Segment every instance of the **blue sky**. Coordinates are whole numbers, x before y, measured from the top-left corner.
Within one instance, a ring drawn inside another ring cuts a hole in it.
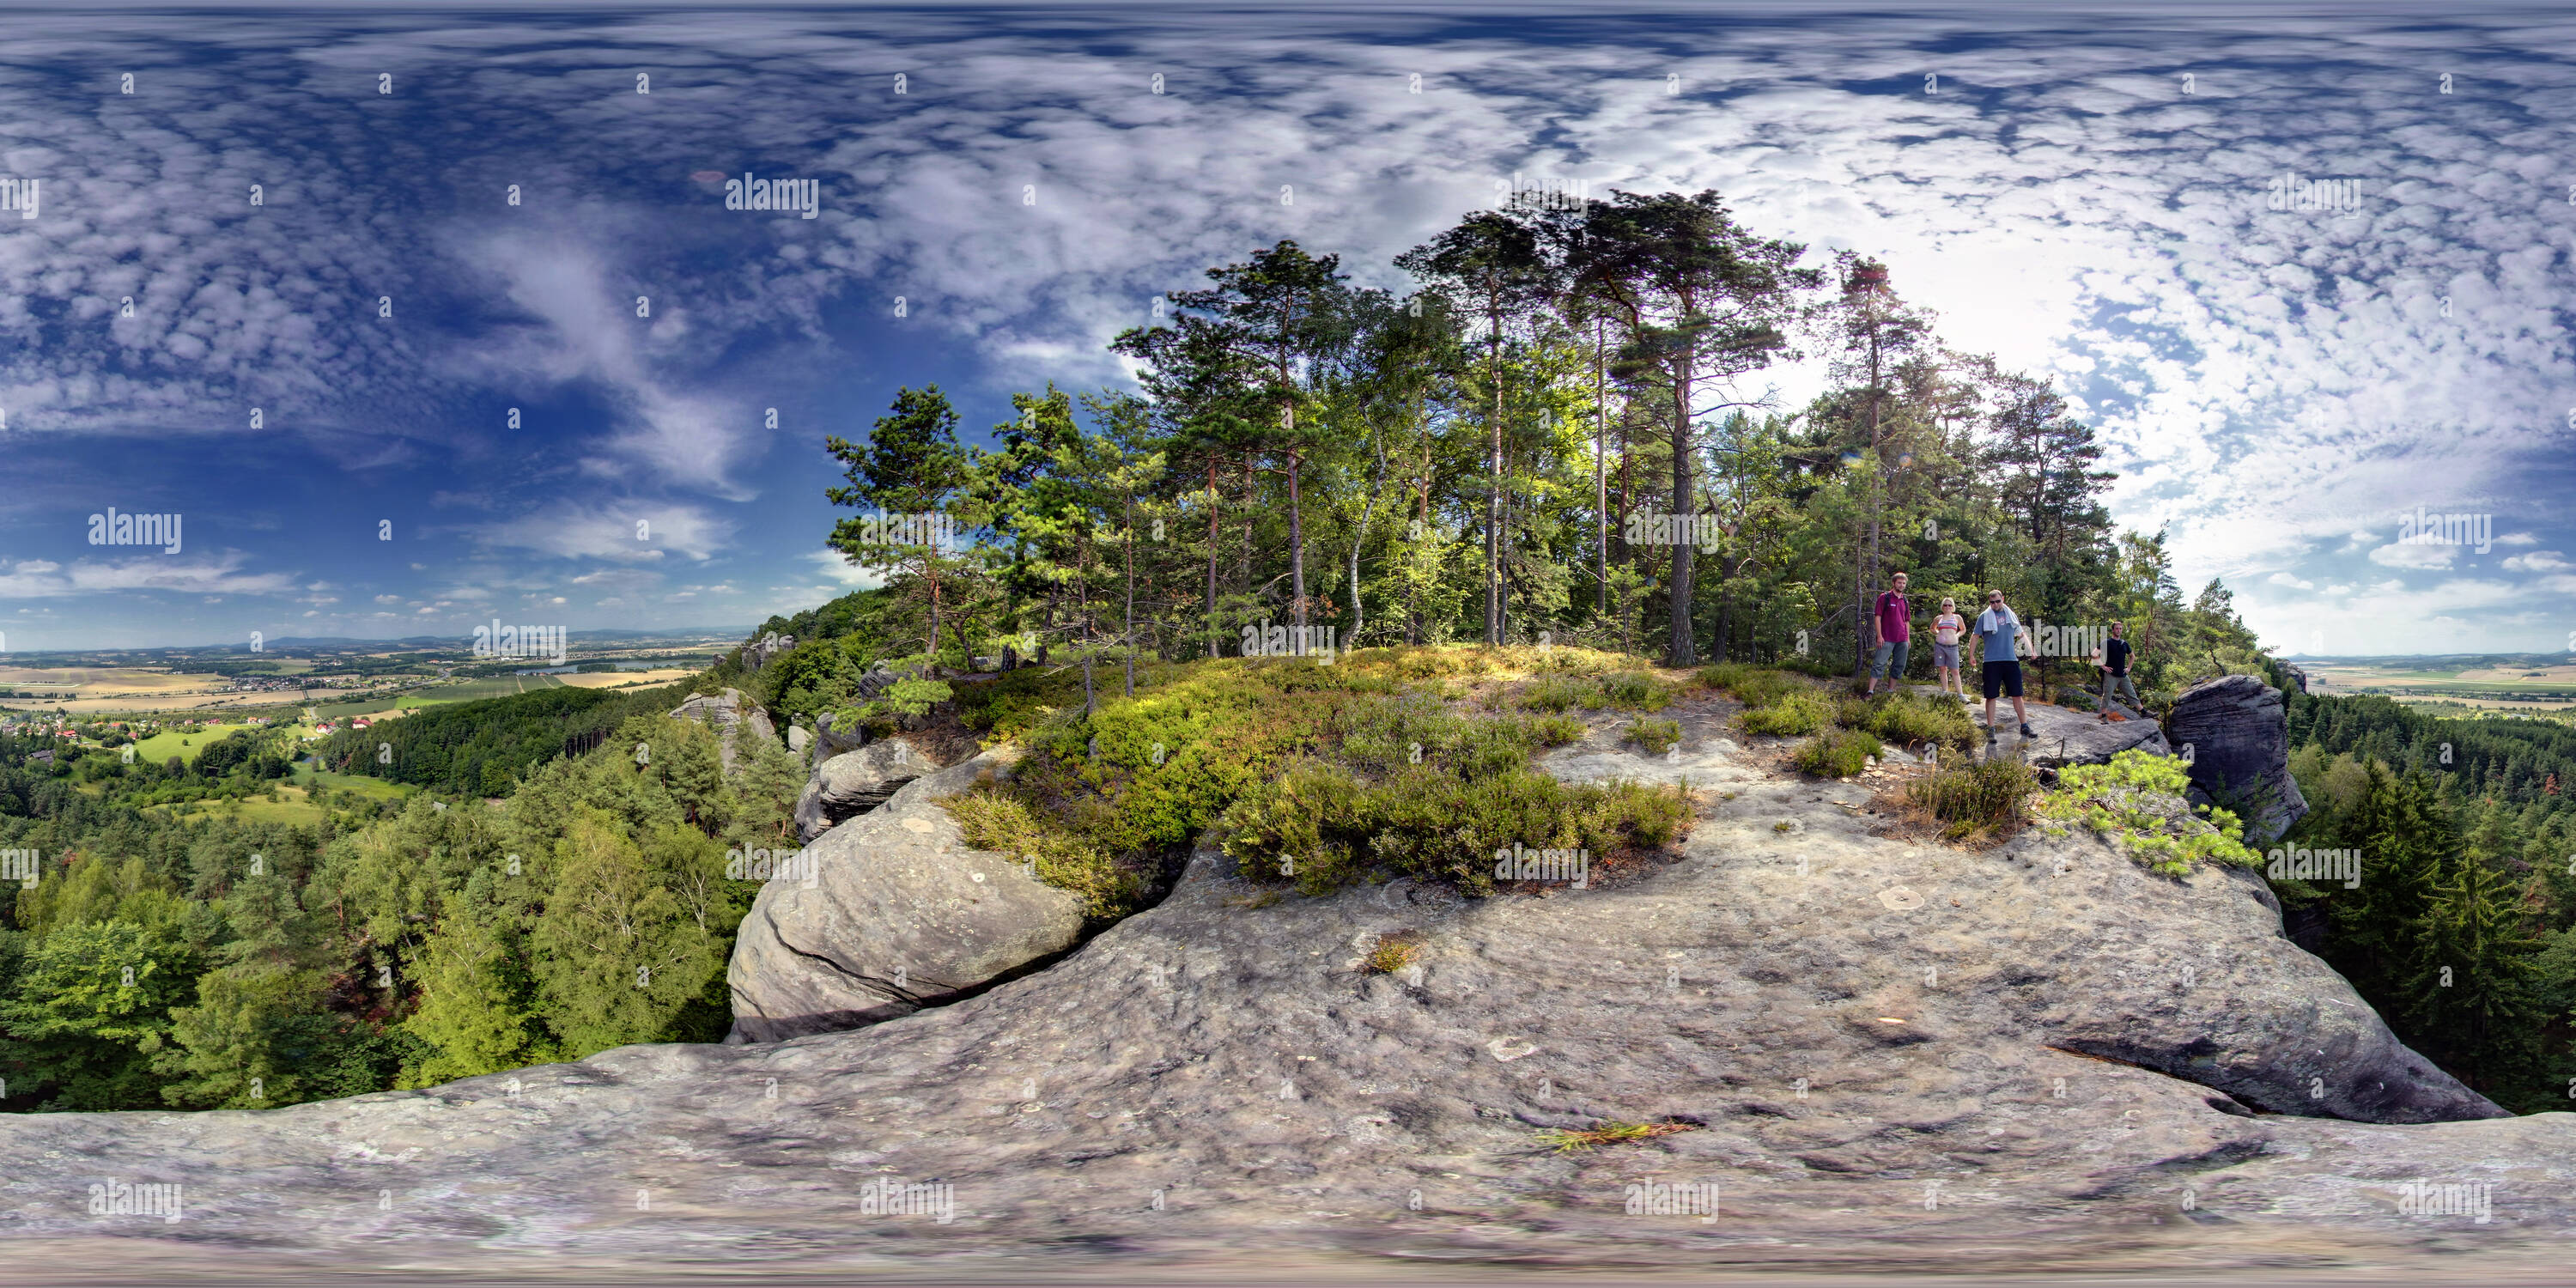
[[[2160,7],[2153,25],[2065,6],[1857,16],[1807,8],[1731,16],[1524,9],[1256,12],[955,7],[410,15],[331,7],[242,14],[11,11],[0,55],[0,179],[40,180],[37,217],[0,210],[0,624],[11,651],[329,635],[459,635],[492,618],[590,628],[749,624],[856,584],[824,547],[827,433],[861,434],[900,384],[941,383],[977,429],[1004,417],[1011,391],[1123,381],[1103,342],[1202,269],[1288,235],[1389,286],[1392,257],[1490,198],[1498,178],[1649,190],[1715,187],[1760,232],[1879,255],[1954,344],[2057,379],[2109,443],[2123,524],[2171,528],[2186,588],[2224,575],[2251,623],[2285,652],[2374,653],[2569,648],[2576,634],[2576,347],[2569,338],[2576,232],[2576,17],[2539,10],[2447,11],[2441,21]],[[725,210],[717,178],[819,179],[818,218]],[[182,551],[88,545],[89,516],[107,510],[184,515]],[[2490,515],[2489,549],[2400,543],[2398,512]],[[2270,210],[2272,180],[2351,179],[2350,210]],[[1817,375],[1787,368],[1761,380],[1794,407]]]

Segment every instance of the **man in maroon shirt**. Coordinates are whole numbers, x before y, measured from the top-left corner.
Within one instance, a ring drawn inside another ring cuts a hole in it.
[[[1910,610],[1905,594],[1908,584],[1908,574],[1900,571],[1891,576],[1890,588],[1878,597],[1875,604],[1876,631],[1878,639],[1874,654],[1869,693],[1876,694],[1881,677],[1888,678],[1891,692],[1901,685],[1908,659],[1910,638]]]

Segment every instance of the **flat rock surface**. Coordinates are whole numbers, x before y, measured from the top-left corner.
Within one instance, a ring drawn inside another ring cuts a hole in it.
[[[2413,1065],[2337,976],[2278,936],[2277,914],[2237,875],[2160,879],[2093,836],[2025,836],[1981,854],[1882,836],[1865,787],[1782,776],[1710,706],[1678,711],[1685,743],[1669,761],[1596,739],[1545,758],[1568,776],[1689,778],[1702,818],[1676,857],[1589,888],[1470,900],[1405,880],[1311,900],[1243,880],[1202,852],[1163,904],[1111,928],[1056,965],[958,1002],[862,1028],[765,1045],[628,1047],[569,1064],[261,1113],[38,1115],[0,1119],[0,1240],[48,1265],[253,1254],[272,1265],[590,1267],[649,1273],[760,1261],[782,1278],[823,1270],[948,1276],[1255,1274],[1282,1264],[1362,1278],[1575,1267],[1622,1270],[2262,1272],[2404,1266],[2453,1282],[2476,1270],[2564,1268],[2576,1204],[2576,1114],[2393,1125],[2265,1112],[2412,1115],[2485,1112],[2450,1080]],[[185,1183],[184,1219],[90,1215],[87,1186],[105,1180]],[[1658,1139],[1561,1154],[1536,1133],[1614,1121],[1689,1126]],[[1716,1215],[1630,1213],[1631,1186],[1716,1183]],[[2485,1197],[2484,1217],[2401,1212],[2403,1187],[2422,1181]],[[1394,975],[1364,973],[1363,951],[1398,930],[1420,935],[1419,959]],[[889,1182],[927,1186],[881,1210]],[[853,825],[911,816],[901,800]]]

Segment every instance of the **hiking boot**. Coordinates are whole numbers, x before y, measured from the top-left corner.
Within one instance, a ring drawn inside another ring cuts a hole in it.
[[[2031,727],[2026,722],[2020,725],[2019,731],[2022,738],[2027,739],[2035,738],[2035,734]]]

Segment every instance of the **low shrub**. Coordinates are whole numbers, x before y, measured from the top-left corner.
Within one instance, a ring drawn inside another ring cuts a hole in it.
[[[1981,736],[1966,707],[1952,698],[1911,693],[1889,693],[1867,703],[1857,719],[1843,722],[1904,746],[1927,743],[1958,747],[1974,746]]]
[[[1519,704],[1528,709],[1560,714],[1582,701],[1595,691],[1596,686],[1576,677],[1564,675],[1548,675],[1532,681],[1523,688]]]
[[[1705,685],[1728,692],[1750,710],[1770,706],[1792,693],[1811,689],[1803,681],[1781,670],[1753,667],[1738,663],[1724,663],[1702,669],[1698,678]]]
[[[2108,764],[2074,766],[2060,772],[2058,786],[2038,808],[2038,816],[2052,823],[2051,835],[2066,835],[2066,824],[2079,823],[2116,838],[2122,849],[2164,875],[2184,876],[2197,861],[2255,868],[2261,857],[2240,842],[2240,819],[2227,809],[2206,806],[2197,816],[2185,798],[2190,781],[2179,759],[2133,749],[2117,753]]]
[[[1831,700],[1820,692],[1802,686],[1783,694],[1768,704],[1749,708],[1741,718],[1744,727],[1750,732],[1779,736],[1794,736],[1814,733],[1832,722],[1836,712]]]
[[[2029,799],[2038,789],[2038,780],[2029,766],[2015,758],[1991,757],[1981,762],[1957,757],[1930,776],[1914,779],[1906,786],[1907,799],[1947,825],[1943,834],[1954,841],[1981,833],[1996,833],[2025,820]]]
[[[1101,921],[1132,911],[1146,884],[1144,877],[1074,832],[1047,826],[1030,802],[1001,785],[987,782],[944,802],[968,846],[1036,864],[1037,877],[1045,884],[1077,893],[1084,899],[1086,916]]]
[[[1625,783],[1568,785],[1527,767],[1472,780],[1437,764],[1410,765],[1372,785],[1339,766],[1307,762],[1237,800],[1216,823],[1226,851],[1246,879],[1292,882],[1303,893],[1321,895],[1379,871],[1450,881],[1471,895],[1491,893],[1495,852],[1517,844],[1534,849],[1582,849],[1598,857],[1627,847],[1657,848],[1676,836],[1689,811],[1678,789]]]
[[[1534,752],[1584,738],[1585,723],[1567,714],[1483,716],[1445,704],[1459,674],[1576,654],[1572,666],[1596,667],[1617,655],[1535,649],[1359,650],[1328,666],[1301,659],[1232,659],[1141,667],[1134,699],[1106,687],[1086,720],[1078,671],[1022,669],[961,697],[983,727],[1015,737],[1028,751],[1006,782],[985,784],[946,802],[973,846],[1015,856],[1036,854],[1040,879],[1082,894],[1093,917],[1109,920],[1140,908],[1190,839],[1212,828],[1247,874],[1319,894],[1378,870],[1450,880],[1475,893],[1490,889],[1493,851],[1511,846],[1587,849],[1598,855],[1629,846],[1660,846],[1677,834],[1689,815],[1676,790],[1619,786],[1566,787],[1528,765]]]
[[[1625,732],[1626,739],[1635,743],[1647,753],[1659,755],[1670,749],[1680,740],[1680,728],[1676,721],[1662,719],[1640,718],[1631,722]]]
[[[1801,744],[1792,755],[1793,764],[1801,771],[1814,776],[1834,778],[1850,777],[1865,768],[1870,758],[1880,755],[1884,749],[1878,738],[1867,732],[1856,730],[1837,730],[1818,735]]]
[[[1625,671],[1603,676],[1600,681],[1600,691],[1607,705],[1618,710],[1646,712],[1660,711],[1670,704],[1672,697],[1670,689],[1652,675],[1637,671]]]

